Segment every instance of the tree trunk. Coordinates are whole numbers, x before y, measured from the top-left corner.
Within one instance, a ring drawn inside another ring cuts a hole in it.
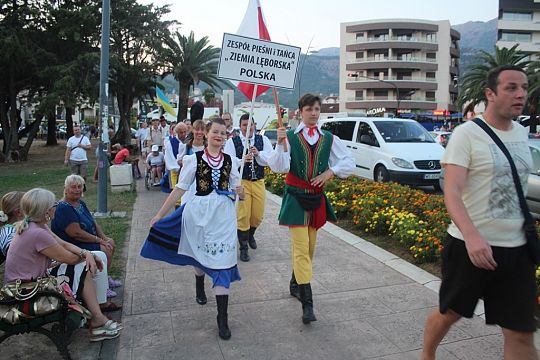
[[[22,161],[26,161],[28,160],[28,156],[32,143],[36,136],[40,126],[43,117],[44,116],[40,114],[36,114],[36,118],[33,123],[28,127],[30,127],[30,131],[29,131],[27,140],[25,144],[20,150],[20,160]]]
[[[54,111],[49,111],[47,115],[47,139],[46,146],[54,146],[58,145],[56,134],[56,117]]]
[[[4,156],[8,154],[9,150],[9,135],[10,131],[9,120],[7,114],[8,108],[7,101],[7,97],[5,93],[0,96],[0,123],[2,127],[2,132],[3,142],[2,153]]]
[[[134,98],[131,92],[125,91],[127,92],[119,93],[117,95],[118,107],[120,114],[120,121],[118,130],[114,137],[111,141],[111,144],[118,143],[125,145],[131,145],[131,128],[130,124],[131,116],[131,109],[133,104]]]
[[[18,91],[16,90],[15,83],[15,77],[14,73],[10,74],[9,95],[9,117],[10,129],[8,139],[9,137],[9,145],[10,151],[18,150],[19,146],[18,130],[17,121],[17,113],[16,100]]]
[[[69,139],[72,135],[73,137],[73,114],[74,112],[72,107],[65,107],[66,117],[66,138],[68,138]]]
[[[190,83],[189,81],[181,81],[179,84],[179,91],[178,114],[178,121],[180,121],[187,118],[188,108],[189,95]]]

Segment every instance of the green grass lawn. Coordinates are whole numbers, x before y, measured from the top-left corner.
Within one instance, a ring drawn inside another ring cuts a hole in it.
[[[37,187],[45,188],[55,193],[57,199],[61,199],[63,195],[63,186],[65,178],[69,173],[69,169],[63,165],[65,146],[65,141],[61,142],[59,146],[46,147],[42,141],[35,141],[33,145],[27,162],[4,164],[0,164],[0,197],[12,190],[25,191]],[[123,250],[126,244],[128,232],[131,221],[131,214],[136,198],[136,192],[111,193],[109,188],[107,198],[108,210],[117,211],[124,211],[128,215],[124,218],[96,219],[106,234],[114,239],[117,245],[117,250],[110,273],[114,277],[120,277],[125,267],[125,258]],[[93,142],[93,149],[88,152],[89,158],[89,175],[87,181],[87,190],[83,198],[91,211],[95,211],[97,206],[97,184],[92,182],[92,175],[96,166],[95,155],[95,148],[97,144]]]

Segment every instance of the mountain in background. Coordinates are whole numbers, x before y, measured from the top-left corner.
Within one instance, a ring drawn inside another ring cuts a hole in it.
[[[462,75],[466,73],[470,67],[476,60],[479,51],[482,50],[494,55],[494,53],[497,37],[497,17],[487,22],[476,21],[452,26],[453,28],[461,33],[460,48],[460,74]]]
[[[339,47],[330,47],[321,49],[308,55],[301,54],[298,72],[300,74],[297,79],[294,90],[278,89],[280,104],[287,108],[296,109],[298,100],[301,95],[308,92],[319,94],[323,96],[335,95],[339,94]],[[479,50],[483,50],[494,54],[497,32],[497,18],[487,22],[473,21],[453,26],[452,27],[461,33],[460,48],[461,52],[460,63],[460,73],[464,74],[475,60]],[[230,88],[235,90],[235,104],[250,101],[234,87]],[[273,103],[272,90],[257,98],[257,101],[263,101],[267,103]],[[173,87],[177,92],[178,87],[174,79],[168,78],[167,85]],[[203,91],[209,86],[201,83],[197,86]]]

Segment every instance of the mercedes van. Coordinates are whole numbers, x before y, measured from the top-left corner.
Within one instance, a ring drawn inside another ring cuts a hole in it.
[[[440,144],[436,142],[426,129],[414,120],[390,118],[360,117],[349,117],[345,118],[334,118],[320,121],[321,129],[329,131],[340,138],[350,150],[355,160],[356,166],[355,174],[363,178],[382,182],[393,181],[404,184],[413,185],[430,185],[439,190],[439,179],[441,168],[440,161],[443,155],[444,149]]]

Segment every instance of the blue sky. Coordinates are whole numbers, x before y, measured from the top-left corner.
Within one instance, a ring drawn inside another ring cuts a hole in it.
[[[469,21],[488,21],[498,16],[498,0],[342,0],[324,1],[302,0],[260,0],[272,41],[299,46],[306,51],[311,40],[311,49],[318,49],[326,47],[339,46],[339,25],[343,22],[390,18],[422,19],[431,20],[449,20],[452,25],[460,24]],[[179,31],[188,35],[190,31],[194,31],[197,38],[208,36],[212,45],[220,47],[224,32],[235,33],[241,22],[248,5],[249,0],[200,0],[196,1],[176,0],[137,0],[145,4],[153,3],[157,5],[172,4],[170,18],[182,22]]]

